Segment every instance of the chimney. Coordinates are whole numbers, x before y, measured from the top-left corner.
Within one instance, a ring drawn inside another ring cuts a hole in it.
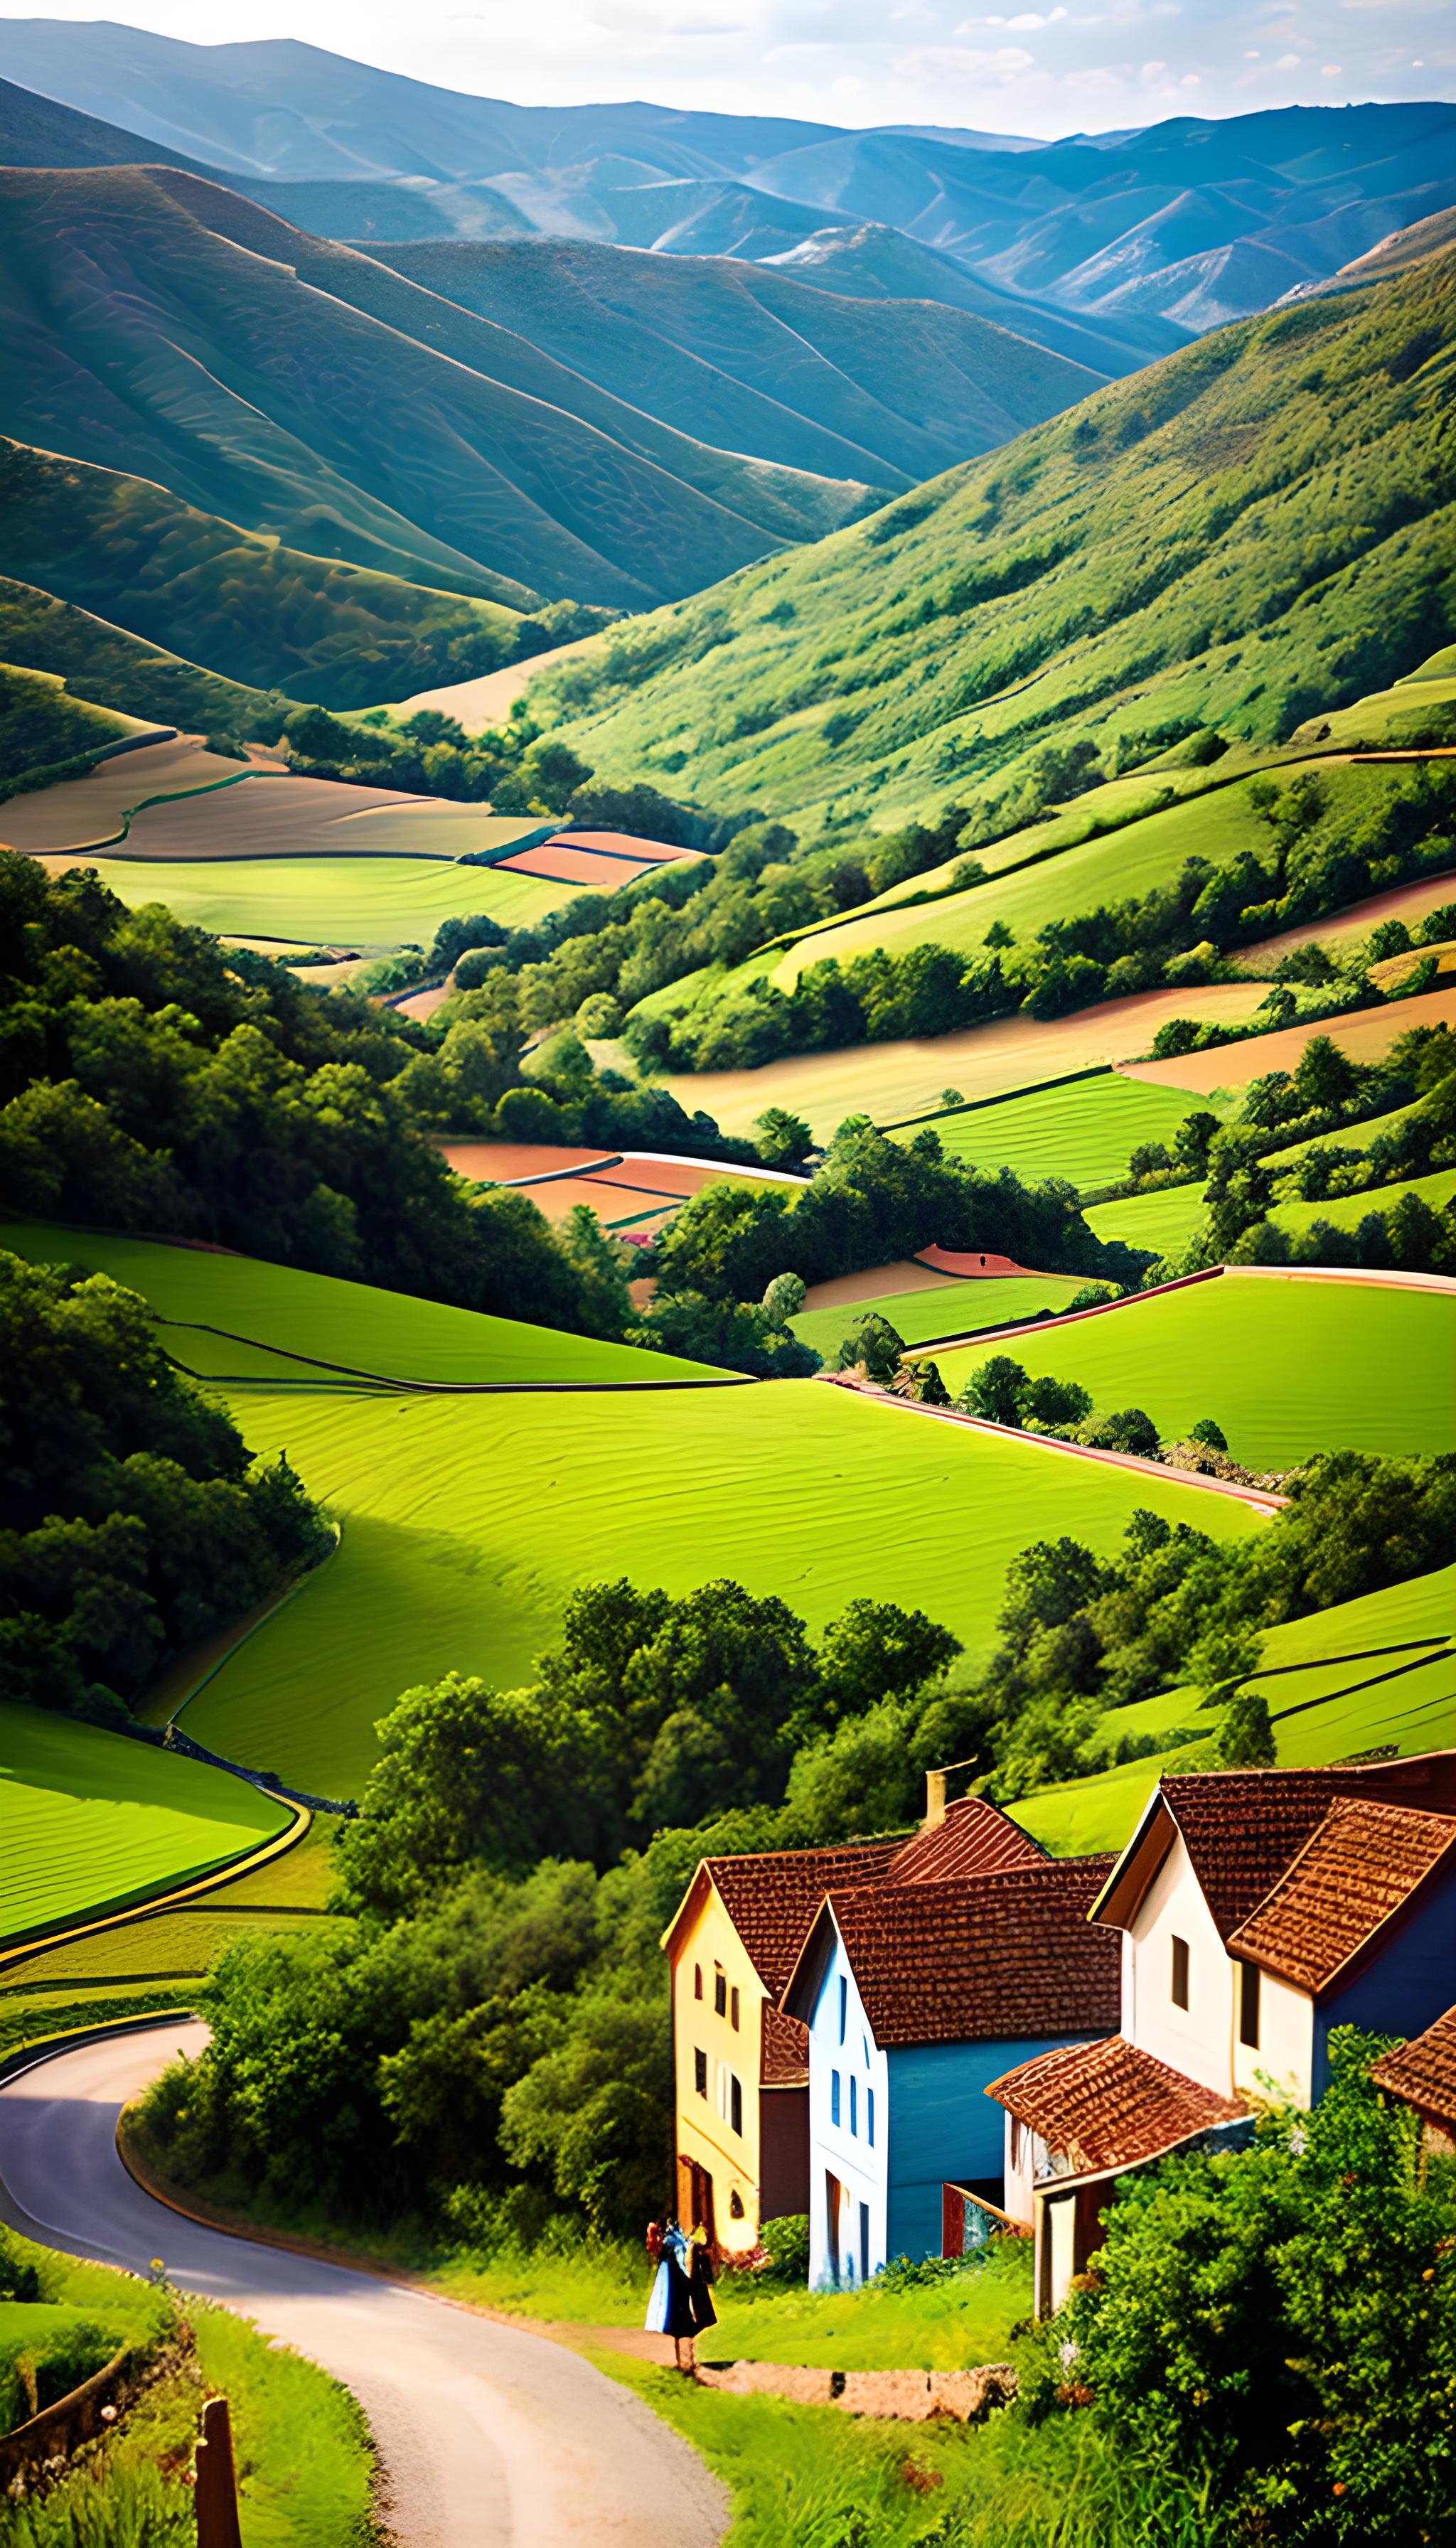
[[[947,1817],[947,1773],[944,1769],[927,1771],[926,1787],[926,1810],[922,1829],[928,1831],[938,1827]]]

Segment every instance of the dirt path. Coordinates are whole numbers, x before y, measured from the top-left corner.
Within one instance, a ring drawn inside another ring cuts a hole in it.
[[[159,2255],[175,2283],[230,2306],[322,2364],[356,2394],[370,2421],[389,2484],[388,2515],[403,2548],[713,2548],[729,2517],[725,2495],[688,2446],[635,2398],[566,2346],[412,2289],[190,2224],[143,2193],[123,2168],[114,2143],[118,2112],[181,2048],[197,2049],[205,2030],[187,2023],[84,2047],[49,2060],[0,2088],[0,2211],[16,2228],[52,2245],[143,2271]]]

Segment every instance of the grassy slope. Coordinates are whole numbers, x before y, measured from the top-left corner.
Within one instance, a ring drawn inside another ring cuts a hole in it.
[[[223,189],[173,171],[104,170],[0,172],[0,298],[12,353],[0,391],[0,427],[37,444],[56,440],[59,415],[71,456],[160,481],[191,503],[303,548],[528,609],[539,591],[611,605],[650,603],[725,574],[782,541],[829,528],[864,501],[864,490],[727,456],[650,422],[512,338],[344,249],[318,242]],[[99,260],[110,279],[107,296],[86,289]]]
[[[0,1224],[0,1243],[33,1261],[76,1263],[138,1290],[169,1323],[169,1347],[185,1358],[189,1326],[213,1327],[271,1349],[273,1358],[298,1356],[291,1378],[325,1381],[326,1372],[308,1372],[310,1360],[406,1383],[512,1386],[534,1381],[651,1384],[706,1375],[706,1367],[617,1343],[546,1328],[254,1259],[116,1235],[87,1234],[43,1224]]]
[[[1055,1457],[1013,1439],[988,1439],[804,1381],[750,1389],[465,1402],[247,1395],[236,1413],[259,1451],[283,1444],[308,1485],[345,1523],[340,1551],[223,1667],[186,1714],[188,1729],[215,1750],[239,1742],[295,1779],[334,1795],[356,1788],[375,1754],[371,1728],[404,1688],[455,1667],[510,1686],[557,1631],[563,1597],[574,1584],[625,1574],[679,1591],[718,1574],[781,1595],[817,1628],[864,1589],[865,1550],[873,1549],[875,1593],[945,1618],[974,1654],[986,1646],[1007,1561],[1029,1539],[1055,1528],[1110,1548],[1137,1501],[1224,1535],[1260,1526],[1239,1506],[1164,1481]]]
[[[1235,1273],[1012,1341],[1005,1348],[1031,1372],[1077,1380],[1091,1392],[1097,1409],[1142,1406],[1165,1440],[1182,1435],[1193,1422],[1211,1415],[1224,1427],[1233,1457],[1258,1470],[1291,1466],[1318,1449],[1353,1448],[1389,1454],[1456,1451],[1456,1296],[1351,1281],[1328,1282]],[[948,1387],[958,1390],[987,1349],[971,1346],[936,1358]]]
[[[966,313],[925,299],[874,303],[820,290],[785,271],[729,258],[654,254],[589,239],[439,240],[376,249],[379,260],[468,310],[521,333],[552,356],[663,421],[730,450],[751,451],[786,465],[905,485],[991,447],[1100,386],[1099,375]]]
[[[1119,1238],[1134,1246],[1176,1257],[1191,1239],[1204,1216],[1204,1187],[1197,1183],[1159,1190],[1092,1207],[1086,1216],[1090,1227],[1102,1239]],[[1434,1210],[1440,1210],[1456,1192],[1456,1169],[1441,1169],[1423,1177],[1319,1202],[1277,1202],[1268,1217],[1291,1233],[1303,1233],[1321,1221],[1340,1228],[1355,1229],[1368,1214],[1385,1214],[1410,1193]],[[1350,1147],[1364,1146],[1352,1134],[1343,1138]],[[1363,1128],[1372,1136],[1377,1127]]]
[[[581,889],[463,864],[417,858],[328,854],[305,859],[159,861],[109,859],[91,861],[112,890],[132,908],[163,901],[180,919],[224,936],[267,938],[295,945],[346,944],[391,948],[406,944],[428,946],[443,918],[488,913],[506,927],[528,927]]]
[[[287,1810],[226,1774],[98,1729],[30,1708],[0,1704],[0,1937],[13,1937],[136,1899],[224,1864],[287,1827]]]
[[[1262,1686],[1274,1714],[1278,1759],[1287,1766],[1320,1766],[1392,1742],[1406,1756],[1456,1744],[1456,1663],[1450,1645],[1456,1591],[1456,1566],[1274,1629],[1264,1639]],[[1022,1798],[1016,1808],[1016,1818],[1058,1855],[1122,1847],[1162,1768],[1178,1769],[1181,1756],[1175,1751]],[[1117,1727],[1157,1732],[1179,1725],[1212,1726],[1198,1711],[1195,1692],[1173,1691],[1117,1713]],[[1421,1638],[1434,1641],[1429,1662],[1398,1650]],[[1319,1659],[1331,1656],[1368,1658],[1320,1668]],[[1393,1679],[1377,1678],[1413,1662],[1415,1668]],[[1306,1672],[1276,1672],[1285,1665],[1308,1665]]]
[[[265,731],[270,714],[263,692],[224,679],[31,584],[0,579],[0,658],[35,672],[55,675],[87,695],[99,696],[130,715],[184,728],[237,733]],[[283,711],[272,711],[275,732]]]
[[[514,653],[520,614],[489,601],[440,592],[271,542],[192,505],[145,480],[0,440],[0,541],[9,574],[244,686],[346,707],[490,671]],[[130,705],[115,686],[104,695]]]
[[[609,639],[599,654],[541,679],[542,696],[574,710],[573,738],[602,771],[651,776],[690,758],[699,793],[780,812],[825,807],[885,818],[1000,790],[1008,764],[1070,729],[1099,741],[1207,723],[1266,743],[1391,679],[1447,632],[1447,606],[1439,598],[1456,466],[1439,424],[1455,353],[1449,344],[1400,381],[1390,371],[1420,332],[1443,327],[1456,262],[1453,251],[1351,298],[1309,303],[1222,329],[982,461],[962,467],[812,550],[771,562]]]
[[[18,777],[26,772],[44,770],[89,752],[99,751],[126,737],[134,720],[68,694],[58,676],[12,667],[0,660],[0,780]]]
[[[945,1335],[956,1334],[1025,1317],[1033,1317],[1044,1307],[1061,1307],[1080,1289],[1080,1278],[1034,1274],[1027,1277],[995,1277],[863,1300],[845,1307],[807,1311],[790,1321],[794,1332],[831,1362],[840,1343],[870,1311],[887,1319],[908,1345]]]
[[[945,1151],[958,1160],[999,1167],[1004,1164],[1028,1181],[1053,1176],[1069,1180],[1085,1191],[1114,1181],[1126,1171],[1130,1154],[1138,1143],[1171,1142],[1180,1124],[1203,1103],[1192,1095],[1108,1073],[1066,1086],[1007,1099],[995,1105],[930,1119]],[[898,1138],[911,1140],[918,1127],[907,1128]]]

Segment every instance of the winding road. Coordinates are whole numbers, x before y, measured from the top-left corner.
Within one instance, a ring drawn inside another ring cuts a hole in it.
[[[182,2048],[194,2052],[206,2037],[200,2025],[180,2023],[80,2047],[46,2060],[0,2088],[0,2214],[15,2228],[55,2247],[142,2271],[159,2255],[176,2285],[228,2305],[322,2365],[351,2389],[366,2411],[388,2485],[385,2514],[403,2548],[714,2548],[728,2522],[728,2500],[692,2450],[636,2398],[566,2347],[417,2291],[192,2224],[146,2195],[124,2170],[114,2142],[118,2113]]]

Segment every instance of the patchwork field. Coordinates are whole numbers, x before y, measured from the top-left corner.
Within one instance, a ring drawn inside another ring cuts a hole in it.
[[[1390,889],[1329,918],[1297,926],[1243,949],[1236,961],[1250,973],[1267,979],[1282,956],[1303,945],[1316,943],[1335,951],[1356,946],[1384,921],[1400,918],[1413,934],[1427,913],[1456,900],[1456,874],[1429,876]]]
[[[1184,1434],[1193,1422],[1212,1416],[1224,1428],[1233,1458],[1256,1470],[1290,1467],[1318,1449],[1349,1448],[1391,1454],[1456,1451],[1456,1285],[1448,1292],[1404,1290],[1394,1285],[1235,1271],[1182,1290],[1167,1292],[1008,1341],[1001,1347],[1033,1374],[1079,1381],[1103,1411],[1136,1405],[1148,1413],[1164,1441]],[[935,1356],[947,1388],[958,1393],[987,1350],[975,1345]]]
[[[457,1668],[511,1686],[555,1634],[565,1593],[582,1582],[625,1574],[679,1591],[718,1574],[780,1595],[818,1628],[865,1589],[865,1549],[873,1547],[875,1595],[926,1608],[956,1629],[973,1658],[989,1641],[1007,1562],[1030,1539],[1061,1530],[1110,1549],[1138,1502],[1226,1537],[1263,1526],[1243,1507],[1151,1472],[1143,1477],[924,1419],[809,1381],[721,1391],[462,1401],[246,1394],[234,1410],[256,1450],[280,1447],[344,1527],[340,1549],[213,1678],[183,1718],[196,1739],[232,1758],[237,1744],[294,1782],[330,1796],[356,1792],[374,1757],[373,1727],[406,1687]]]
[[[957,1282],[867,1297],[851,1304],[806,1310],[790,1322],[794,1333],[832,1362],[841,1343],[864,1317],[872,1312],[885,1318],[909,1346],[1037,1315],[1041,1310],[1060,1308],[1081,1288],[1081,1278],[1036,1274]]]
[[[1265,1639],[1258,1684],[1269,1701],[1281,1766],[1317,1766],[1353,1757],[1388,1743],[1406,1757],[1456,1745],[1456,1566],[1273,1629]],[[1018,1800],[1014,1817],[1057,1855],[1119,1848],[1126,1842],[1160,1772],[1208,1762],[1201,1750],[1175,1749],[1121,1766],[1093,1777],[1051,1787]],[[1212,1728],[1198,1707],[1196,1693],[1183,1688],[1117,1712],[1111,1722],[1116,1732],[1163,1734],[1177,1727]]]
[[[731,1135],[745,1134],[767,1106],[783,1106],[809,1123],[818,1139],[827,1139],[850,1113],[868,1113],[876,1123],[900,1123],[938,1109],[944,1087],[956,1086],[964,1098],[992,1097],[1103,1062],[1125,1068],[1149,1051],[1158,1027],[1175,1016],[1239,1025],[1252,1016],[1267,992],[1261,984],[1240,981],[1189,991],[1159,990],[1111,1001],[1045,1023],[1025,1013],[938,1038],[889,1042],[791,1056],[749,1070],[666,1074],[664,1082],[689,1112],[702,1107]],[[1179,1063],[1137,1068],[1138,1078],[1160,1077],[1165,1085],[1201,1086],[1203,1080],[1178,1082]],[[1403,1014],[1422,1005],[1402,1003]]]
[[[207,752],[204,746],[181,736],[136,749],[100,764],[87,774],[14,796],[0,810],[0,843],[35,854],[58,852],[114,839],[124,826],[129,811],[148,796],[174,790],[210,788],[238,775],[237,762]]]
[[[1102,1240],[1119,1239],[1136,1248],[1152,1250],[1159,1256],[1177,1256],[1192,1237],[1204,1215],[1204,1184],[1196,1183],[1159,1189],[1089,1208],[1085,1216],[1089,1227]]]
[[[23,1938],[89,1913],[93,1916],[200,1876],[289,1828],[289,1810],[227,1774],[67,1718],[0,1701],[0,1940]]]
[[[1278,1205],[1269,1217],[1290,1231],[1304,1231],[1320,1219],[1342,1228],[1355,1228],[1369,1213],[1389,1211],[1408,1195],[1416,1197],[1434,1211],[1443,1208],[1456,1193],[1456,1169],[1446,1168],[1421,1177],[1320,1202],[1292,1202]]]
[[[681,1205],[712,1182],[774,1183],[795,1188],[803,1182],[782,1172],[649,1154],[576,1151],[545,1145],[466,1140],[441,1144],[443,1155],[458,1174],[473,1180],[519,1186],[549,1221],[560,1225],[578,1205],[594,1211],[603,1228],[621,1236],[651,1236]]]
[[[193,1370],[318,1383],[343,1370],[400,1384],[509,1388],[537,1382],[651,1386],[668,1381],[699,1378],[725,1383],[721,1372],[633,1347],[545,1328],[234,1255],[115,1235],[93,1235],[44,1225],[0,1223],[0,1243],[33,1261],[68,1262],[103,1272],[145,1296],[167,1325],[167,1347]]]
[[[1163,1061],[1128,1061],[1124,1066],[1139,1080],[1211,1095],[1219,1090],[1241,1088],[1270,1070],[1293,1071],[1312,1039],[1326,1036],[1355,1060],[1364,1064],[1379,1059],[1399,1037],[1418,1026],[1456,1025],[1456,990],[1455,986],[1274,1032],[1245,1041]],[[1189,1002],[1174,1013],[1191,1017],[1200,1013]]]
[[[960,1161],[993,1167],[1009,1166],[1027,1183],[1053,1176],[1069,1180],[1085,1191],[1111,1183],[1125,1175],[1132,1149],[1146,1142],[1171,1143],[1180,1124],[1203,1103],[1188,1091],[1152,1086],[1110,1070],[1063,1086],[1009,1096],[993,1105],[927,1117],[946,1152]],[[895,1129],[897,1138],[909,1140],[923,1125]]]
[[[339,856],[164,862],[109,858],[92,861],[107,885],[131,908],[163,901],[179,919],[228,938],[257,938],[283,945],[428,946],[442,919],[487,913],[506,927],[528,927],[582,888],[425,857]]]

